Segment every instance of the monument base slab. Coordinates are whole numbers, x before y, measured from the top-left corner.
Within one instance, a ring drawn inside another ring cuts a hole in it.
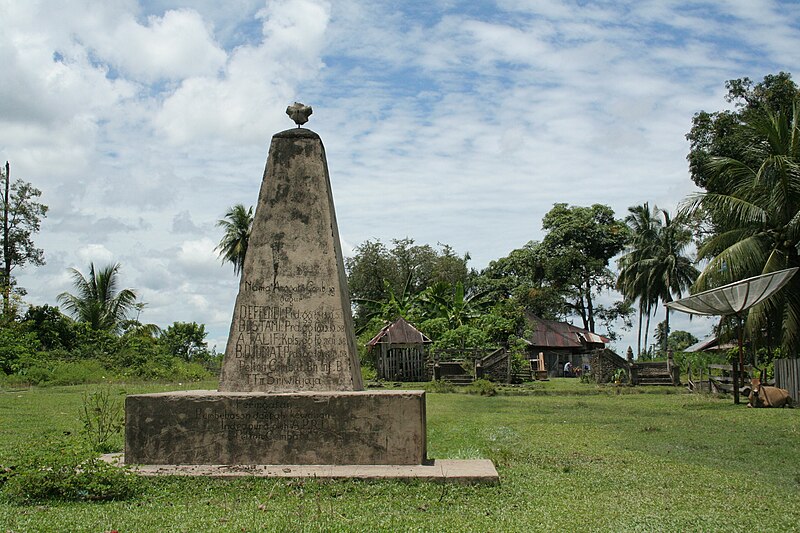
[[[126,397],[125,463],[147,465],[237,465],[240,469],[252,465],[422,465],[427,461],[425,391],[352,391],[269,393],[202,391],[178,391],[165,393],[130,395]]]
[[[491,460],[485,459],[476,460],[432,460],[420,465],[219,465],[215,464],[201,465],[134,465],[131,471],[143,476],[189,476],[223,478],[252,477],[279,478],[308,478],[333,480],[340,479],[382,480],[390,479],[409,480],[413,479],[471,484],[483,483],[494,484],[499,482],[499,476]],[[102,459],[116,466],[124,463],[124,454],[105,454]]]

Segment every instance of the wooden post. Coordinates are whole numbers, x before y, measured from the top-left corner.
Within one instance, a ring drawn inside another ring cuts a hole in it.
[[[738,342],[739,356],[738,369],[735,361],[732,366],[733,370],[732,374],[734,391],[734,403],[738,405],[740,402],[739,394],[740,380],[740,372],[743,372],[744,368],[743,361],[743,325],[741,316],[737,314],[738,334]]]

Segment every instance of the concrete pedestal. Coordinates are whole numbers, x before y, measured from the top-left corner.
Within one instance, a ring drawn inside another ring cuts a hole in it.
[[[426,420],[424,391],[353,391],[274,393],[238,393],[211,391],[184,391],[164,393],[131,395],[126,398],[126,423],[125,462],[129,464],[165,465],[207,465],[212,464],[257,465],[422,465],[426,460]]]

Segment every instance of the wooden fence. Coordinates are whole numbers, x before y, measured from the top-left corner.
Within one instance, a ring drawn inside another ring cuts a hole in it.
[[[795,402],[800,402],[800,357],[793,359],[778,359],[774,360],[775,383],[777,387],[788,390]]]

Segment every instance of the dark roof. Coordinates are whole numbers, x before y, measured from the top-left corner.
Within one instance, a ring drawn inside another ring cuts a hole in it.
[[[554,321],[543,319],[531,313],[526,313],[526,319],[534,328],[530,341],[531,345],[535,347],[560,348],[584,348],[591,344],[597,344],[604,345],[610,343],[610,339],[564,322]]]
[[[424,344],[433,342],[429,338],[401,317],[394,322],[386,326],[372,339],[367,344],[367,346],[374,346],[379,343],[394,344]]]
[[[731,342],[720,345],[717,337],[713,335],[705,339],[684,349],[683,351],[693,353],[693,352],[712,351],[722,351],[737,347],[737,345]]]

